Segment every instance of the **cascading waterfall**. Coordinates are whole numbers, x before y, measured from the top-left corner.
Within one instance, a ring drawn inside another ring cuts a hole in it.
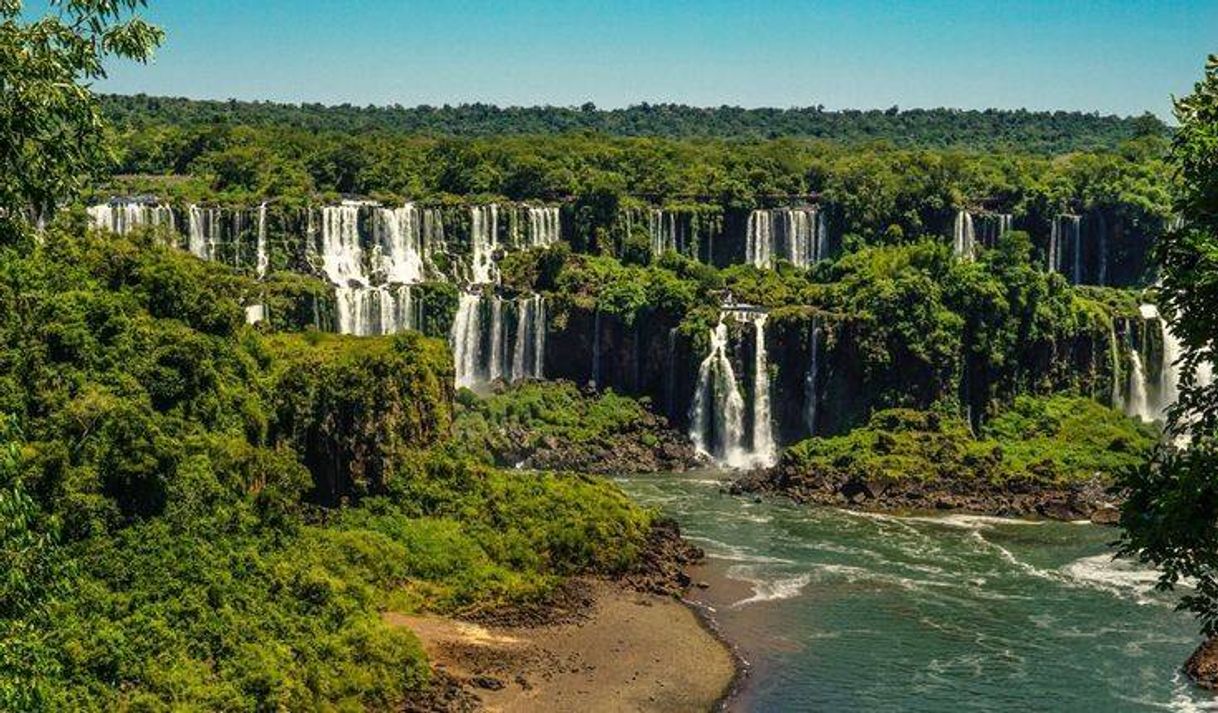
[[[498,221],[499,209],[497,203],[483,206],[474,206],[470,208],[471,216],[471,230],[470,234],[471,250],[471,272],[470,279],[472,284],[494,284],[499,280],[493,254],[498,246]]]
[[[953,245],[954,253],[959,259],[970,260],[975,257],[976,245],[976,234],[972,215],[968,212],[962,210],[957,213],[954,228],[954,238]]]
[[[776,452],[773,435],[767,348],[765,338],[765,327],[769,316],[764,313],[756,313],[752,320],[755,331],[753,409],[753,459],[758,465],[769,466],[776,460],[775,456]]]
[[[806,268],[826,257],[828,240],[825,220],[816,207],[806,208],[788,208],[769,210],[755,210],[749,216],[746,239],[746,261],[759,268],[772,269],[777,259],[786,259],[799,268]]]
[[[1179,400],[1179,386],[1181,378],[1180,363],[1183,346],[1155,305],[1145,304],[1139,307],[1144,329],[1157,328],[1159,333],[1158,374],[1148,368],[1145,359],[1150,353],[1144,348],[1140,350],[1132,346],[1130,351],[1131,371],[1128,384],[1129,395],[1125,410],[1127,414],[1147,422],[1160,421],[1166,422],[1168,410]]]
[[[106,230],[119,235],[125,235],[140,227],[154,227],[167,226],[171,229],[175,228],[175,220],[173,210],[167,206],[142,201],[112,202],[90,206],[86,210],[91,228]]]
[[[676,213],[653,208],[648,214],[649,220],[648,224],[651,252],[655,258],[666,252],[674,252],[679,251],[677,217]]]
[[[1012,230],[1013,215],[1004,213],[983,213],[972,217],[975,231],[975,245],[982,245],[993,248],[1003,236]]]
[[[516,335],[513,351],[511,377],[513,381],[528,378],[541,379],[544,375],[544,362],[546,338],[546,318],[545,301],[539,294],[528,297],[522,297],[517,300]]]
[[[347,285],[354,283],[365,286],[370,282],[363,267],[363,251],[360,243],[359,230],[359,216],[361,204],[349,202],[338,206],[327,206],[322,209],[322,252],[323,270],[330,281],[337,285]]]
[[[690,436],[698,451],[732,467],[747,467],[748,460],[744,445],[744,402],[738,387],[734,370],[727,352],[729,344],[728,327],[722,316],[710,335],[710,352],[700,365],[696,390],[690,418],[691,426]]]
[[[1162,358],[1160,371],[1159,394],[1159,400],[1156,405],[1158,417],[1166,422],[1168,410],[1179,400],[1179,385],[1181,377],[1179,361],[1182,355],[1181,343],[1166,320],[1160,316],[1155,308],[1155,316],[1160,328],[1160,332],[1162,347]]]
[[[259,281],[264,280],[268,271],[269,261],[266,242],[267,238],[267,205],[264,201],[260,206],[258,212],[256,234],[256,274]],[[252,325],[266,320],[267,316],[266,303],[248,304],[245,309],[246,322]]]
[[[527,212],[528,218],[527,247],[547,247],[555,244],[560,241],[561,233],[560,212],[557,207],[528,207]]]
[[[829,255],[829,237],[828,216],[827,211],[817,210],[816,249],[815,257],[816,261],[828,259]]]
[[[539,295],[526,296],[513,300],[505,300],[497,296],[485,296],[474,293],[461,293],[450,337],[456,371],[457,387],[478,389],[496,380],[515,381],[531,378],[543,379],[546,341],[546,312],[544,299]]]
[[[414,284],[424,281],[426,247],[419,211],[414,204],[409,203],[397,208],[378,208],[375,212],[375,235],[378,252],[377,269],[387,283]]]
[[[769,317],[763,313],[734,309],[721,312],[719,321],[710,333],[710,352],[699,366],[698,379],[690,414],[690,436],[698,451],[729,467],[740,468],[769,465],[774,462],[775,450],[770,404],[768,362],[765,341],[765,326]],[[730,347],[729,317],[740,323],[752,324],[755,336],[751,414],[752,431],[745,434],[746,406],[729,353]]]
[[[773,224],[769,211],[755,210],[750,215],[747,228],[746,245],[746,261],[758,268],[768,269],[773,267],[773,238],[772,234]]]
[[[321,245],[322,270],[335,288],[337,320],[340,333],[361,336],[385,335],[415,328],[421,323],[421,303],[416,303],[411,285],[422,279],[422,260],[417,228],[417,215],[412,206],[395,209],[378,208],[367,203],[353,202],[322,208]],[[370,260],[361,243],[360,215],[366,209],[373,209],[375,243]],[[369,261],[376,265],[379,284],[375,284],[367,269]]]
[[[207,208],[191,204],[188,208],[188,248],[190,252],[201,259],[208,260],[214,259],[217,248],[222,239],[222,211],[217,208]]]
[[[454,364],[456,372],[456,384],[458,388],[473,388],[480,383],[479,355],[481,350],[481,295],[462,292],[459,297],[458,309],[452,326],[451,341],[454,354]]]
[[[1049,271],[1070,275],[1073,284],[1081,284],[1083,277],[1082,249],[1081,244],[1081,216],[1071,215],[1059,215],[1052,221],[1049,248]],[[1067,274],[1067,245],[1069,246],[1071,269]]]
[[[420,306],[414,302],[411,285],[381,285],[377,286],[335,287],[339,333],[360,336],[376,336],[393,334],[409,329],[416,329],[421,320]]]
[[[267,248],[267,203],[263,202],[259,207],[258,216],[257,232],[256,255],[256,272],[257,276],[260,280],[266,277],[269,267],[269,258]]]
[[[1131,370],[1129,380],[1129,397],[1126,404],[1127,412],[1131,417],[1136,417],[1146,422],[1154,421],[1154,416],[1149,401],[1146,373],[1141,356],[1136,349],[1131,349],[1130,355]]]

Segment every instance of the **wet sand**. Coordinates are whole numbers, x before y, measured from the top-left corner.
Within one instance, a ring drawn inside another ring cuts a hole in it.
[[[609,582],[590,582],[595,601],[591,613],[580,622],[526,627],[485,626],[439,617],[386,614],[388,622],[410,628],[421,640],[433,664],[471,689],[488,711],[707,711],[713,709],[730,688],[737,670],[729,649],[707,630],[692,610],[674,599],[635,592]]]

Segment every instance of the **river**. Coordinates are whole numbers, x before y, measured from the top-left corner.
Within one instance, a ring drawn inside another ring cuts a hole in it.
[[[1112,559],[1107,546],[1117,530],[1086,524],[1019,521],[960,515],[901,517],[796,506],[779,498],[758,501],[721,494],[723,474],[706,472],[622,478],[617,482],[638,500],[680,520],[685,535],[708,551],[708,564],[697,574],[712,586],[698,595],[726,637],[738,646],[752,669],[731,711],[1087,711],[1218,710],[1212,697],[1191,687],[1178,669],[1199,641],[1192,618],[1174,610],[1172,597],[1153,590],[1153,571]]]

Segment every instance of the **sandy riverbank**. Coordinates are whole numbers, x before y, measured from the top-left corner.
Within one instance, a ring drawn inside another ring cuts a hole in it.
[[[388,622],[410,628],[420,639],[435,666],[474,693],[485,710],[498,711],[710,711],[728,690],[735,676],[735,663],[729,650],[705,628],[691,609],[671,597],[640,593],[616,583],[594,580],[586,583],[593,604],[579,621],[528,627],[481,625],[438,617],[386,614]]]

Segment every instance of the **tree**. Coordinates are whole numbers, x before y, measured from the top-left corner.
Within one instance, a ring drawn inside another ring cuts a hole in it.
[[[1153,462],[1123,478],[1129,494],[1122,516],[1121,550],[1161,569],[1160,585],[1168,590],[1185,579],[1193,581],[1192,593],[1182,598],[1181,606],[1199,616],[1205,635],[1218,637],[1218,390],[1204,374],[1212,368],[1218,336],[1218,223],[1218,56],[1209,56],[1203,78],[1190,95],[1175,102],[1175,113],[1180,125],[1173,141],[1171,155],[1180,188],[1176,206],[1184,225],[1166,236],[1156,248],[1163,275],[1161,301],[1173,320],[1173,330],[1184,346],[1181,398],[1170,414],[1170,431],[1191,433],[1191,444],[1183,449],[1170,445],[1163,446]]]
[[[27,20],[34,13],[20,0],[0,0],[0,214],[0,237],[12,234],[31,219],[74,197],[106,165],[108,156],[100,106],[91,89],[91,82],[106,76],[105,60],[115,58],[145,62],[163,38],[163,33],[134,14],[147,0],[47,0],[41,19]]]

